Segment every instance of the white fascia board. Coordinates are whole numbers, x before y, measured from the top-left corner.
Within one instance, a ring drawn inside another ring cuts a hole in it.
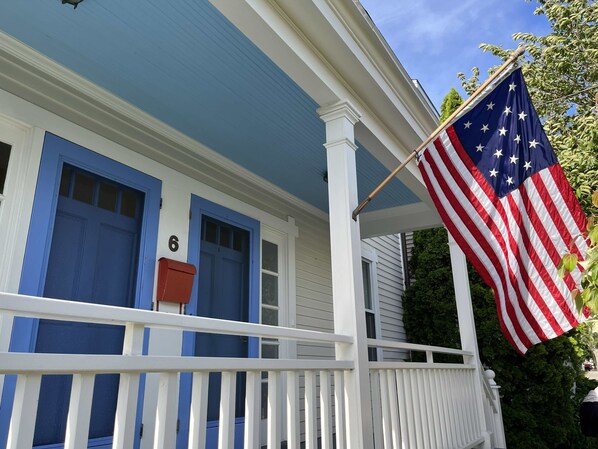
[[[379,236],[437,227],[443,226],[441,219],[436,209],[432,209],[421,203],[403,206],[365,213],[360,214],[360,222],[361,238],[369,238]]]

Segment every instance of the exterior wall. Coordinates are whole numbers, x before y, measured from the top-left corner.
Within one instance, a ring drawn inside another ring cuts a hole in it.
[[[5,195],[0,204],[0,236],[11,235],[10,245],[2,247],[0,262],[2,266],[0,285],[1,291],[18,292],[23,261],[45,133],[49,132],[152,176],[162,181],[162,205],[157,239],[158,243],[156,258],[165,257],[186,261],[188,254],[189,214],[191,194],[196,195],[258,220],[261,224],[262,236],[275,234],[287,245],[283,252],[287,259],[282,264],[286,274],[280,300],[284,301],[285,311],[281,315],[281,325],[325,331],[333,331],[330,250],[327,221],[287,203],[279,197],[251,196],[251,186],[239,186],[232,184],[227,191],[217,190],[198,179],[194,179],[102,137],[0,89],[0,139],[13,144]],[[150,354],[171,354],[181,347],[181,335],[156,329],[150,337],[149,350]],[[291,345],[282,346],[281,357],[292,358],[296,354],[301,358],[334,357],[333,346],[302,345],[296,348]],[[154,407],[157,399],[151,392],[157,390],[157,376],[147,375],[144,408]],[[171,234],[179,237],[179,249],[175,254],[168,249],[168,241]],[[162,303],[159,310],[178,313],[178,305]],[[144,419],[144,429],[153,429],[153,423]],[[151,440],[149,433],[142,441],[142,447]]]

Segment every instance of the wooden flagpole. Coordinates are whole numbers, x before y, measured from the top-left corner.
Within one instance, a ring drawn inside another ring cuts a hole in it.
[[[387,177],[384,181],[370,193],[366,199],[362,201],[352,214],[352,218],[356,221],[357,217],[366,206],[420,151],[420,150],[428,145],[447,125],[481,93],[485,90],[487,86],[491,83],[519,57],[523,54],[525,48],[520,45],[498,69],[468,98],[431,134],[394,170]]]

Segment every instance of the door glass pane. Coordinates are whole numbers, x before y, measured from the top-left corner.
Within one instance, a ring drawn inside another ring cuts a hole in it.
[[[0,194],[3,194],[6,177],[7,173],[9,158],[10,158],[11,146],[5,143],[0,142]]]
[[[93,204],[93,194],[95,182],[94,178],[80,172],[75,174],[75,184],[73,194],[73,199],[89,204]]]
[[[278,277],[267,273],[262,273],[262,303],[267,305],[276,306],[278,305]]]
[[[129,190],[123,190],[122,194],[121,205],[121,212],[120,210],[121,215],[127,216],[135,219],[137,212],[137,202],[138,198],[137,194],[133,191]]]
[[[73,170],[71,166],[65,164],[63,166],[60,183],[60,187],[59,194],[60,196],[69,197],[70,195],[70,188]]]
[[[275,244],[264,240],[262,243],[262,269],[270,271],[276,273],[278,272],[278,246]]]
[[[101,182],[100,185],[98,205],[101,208],[114,212],[116,208],[118,194],[118,190],[116,186],[107,183]]]
[[[262,323],[268,325],[278,325],[278,311],[275,309],[263,308],[262,311]]]

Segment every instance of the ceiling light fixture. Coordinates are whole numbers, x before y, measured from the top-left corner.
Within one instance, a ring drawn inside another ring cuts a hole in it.
[[[62,2],[62,4],[68,4],[73,6],[73,9],[76,9],[77,7],[83,0],[61,0]]]

